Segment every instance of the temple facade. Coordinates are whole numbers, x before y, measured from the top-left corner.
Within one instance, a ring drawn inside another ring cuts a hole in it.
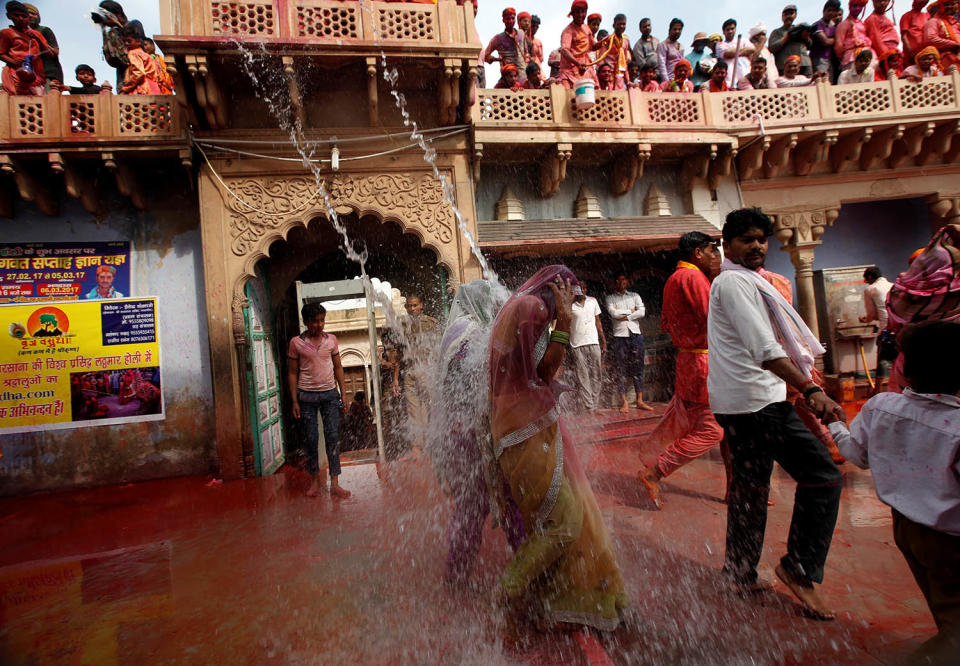
[[[769,266],[794,278],[797,308],[815,331],[819,329],[813,270],[832,265],[878,264],[894,275],[937,226],[960,219],[960,78],[956,72],[916,84],[904,81],[707,94],[598,92],[595,105],[583,110],[563,87],[518,92],[477,88],[480,48],[471,5],[293,0],[161,0],[162,33],[154,36],[177,83],[176,97],[86,96],[4,97],[0,102],[0,212],[4,217],[2,243],[129,241],[135,296],[158,296],[165,418],[152,422],[0,435],[0,495],[206,472],[227,480],[271,472],[281,458],[289,427],[284,409],[286,339],[297,332],[295,285],[354,278],[364,269],[405,294],[417,292],[437,317],[459,284],[481,276],[480,251],[510,287],[544,263],[567,262],[597,296],[610,287],[616,273],[625,271],[651,306],[644,333],[656,337],[659,289],[672,268],[679,235],[695,229],[717,236],[726,212],[745,205],[762,207],[777,223]],[[358,387],[368,387],[372,349],[358,338],[343,348],[344,363]],[[344,313],[337,334],[363,327],[362,318]]]

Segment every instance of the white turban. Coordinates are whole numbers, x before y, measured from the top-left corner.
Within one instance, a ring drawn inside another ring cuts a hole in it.
[[[763,33],[767,33],[767,26],[761,22],[750,28],[748,35],[751,40],[758,34]]]

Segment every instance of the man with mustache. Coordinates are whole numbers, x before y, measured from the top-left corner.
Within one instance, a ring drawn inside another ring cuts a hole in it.
[[[829,621],[835,617],[814,589],[814,582],[820,584],[838,513],[842,478],[830,455],[800,419],[792,403],[786,401],[787,384],[801,392],[810,410],[820,419],[829,413],[843,420],[843,410],[810,379],[815,357],[825,350],[790,304],[760,275],[773,226],[769,217],[756,208],[735,210],[728,215],[722,233],[725,257],[720,274],[712,283],[708,313],[708,391],[711,410],[725,432],[732,456],[732,480],[729,499],[724,573],[739,594],[765,590],[770,585],[757,577],[757,566],[762,554],[770,479],[775,460],[798,483],[786,554],[775,569],[778,577],[792,590],[812,618]]]

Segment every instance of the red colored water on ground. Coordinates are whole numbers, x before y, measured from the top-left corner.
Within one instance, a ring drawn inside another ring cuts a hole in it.
[[[530,664],[798,663],[895,664],[935,631],[926,606],[892,540],[890,511],[876,499],[869,473],[844,465],[845,489],[822,594],[839,614],[836,622],[820,623],[805,618],[782,585],[762,598],[740,599],[722,588],[716,576],[722,562],[725,525],[724,474],[718,454],[699,459],[663,482],[665,510],[655,512],[636,481],[642,432],[656,422],[635,412],[627,423],[611,412],[598,422],[578,426],[581,453],[614,539],[632,603],[621,627],[613,633],[538,634],[532,627],[521,627],[519,640],[504,640],[505,628],[486,600],[510,554],[501,532],[488,530],[472,584],[455,588],[442,582],[449,503],[437,489],[429,460],[409,458],[383,466],[370,464],[346,466],[341,481],[354,495],[346,501],[306,498],[307,476],[289,467],[273,477],[213,485],[204,478],[185,478],[0,500],[0,662],[7,664],[135,664],[176,663],[281,664],[525,663]],[[763,563],[771,569],[784,551],[794,485],[779,468],[774,477]]]

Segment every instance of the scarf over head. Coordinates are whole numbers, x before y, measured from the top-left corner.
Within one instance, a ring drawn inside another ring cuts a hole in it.
[[[494,322],[490,350],[490,399],[494,449],[497,456],[507,447],[521,442],[557,422],[556,393],[563,389],[554,382],[550,385],[539,377],[538,368],[549,343],[549,327],[555,318],[554,294],[548,285],[559,277],[578,287],[580,283],[570,269],[561,265],[553,265],[541,269],[532,277],[508,300]]]
[[[935,61],[938,65],[940,62],[940,54],[937,48],[931,45],[926,47],[922,49],[916,54],[915,59],[915,63],[919,68],[919,62],[921,58],[927,55],[932,55],[935,57]]]
[[[789,357],[806,377],[810,378],[815,358],[825,353],[825,349],[800,316],[778,291],[757,271],[751,270],[728,259],[724,259],[720,271],[737,271],[750,277],[760,293],[775,332]]]
[[[960,250],[952,242],[944,228],[935,235],[928,246],[910,264],[908,270],[900,275],[888,293],[886,306],[890,319],[899,324],[908,324],[931,320],[954,320],[960,318]]]

